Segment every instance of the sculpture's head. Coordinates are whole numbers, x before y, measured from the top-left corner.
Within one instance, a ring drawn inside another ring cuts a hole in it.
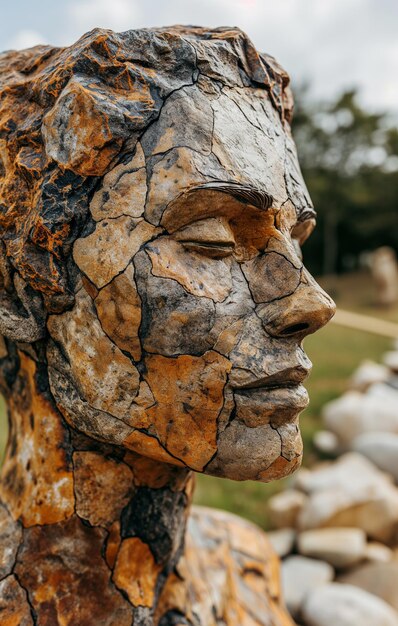
[[[325,324],[333,314],[334,305],[303,267],[299,247],[313,228],[315,215],[300,173],[289,127],[291,107],[287,76],[272,58],[257,53],[245,35],[237,30],[176,29],[133,31],[118,35],[103,30],[90,33],[69,49],[41,48],[14,54],[14,72],[7,71],[9,55],[0,60],[3,82],[0,127],[2,194],[0,220],[3,234],[1,271],[3,279],[0,314],[0,330],[7,340],[2,349],[4,379],[11,386],[15,343],[46,360],[52,395],[69,424],[99,440],[115,443],[153,458],[232,479],[269,480],[282,477],[298,466],[302,450],[297,418],[308,402],[302,383],[311,367],[302,347],[303,338]]]

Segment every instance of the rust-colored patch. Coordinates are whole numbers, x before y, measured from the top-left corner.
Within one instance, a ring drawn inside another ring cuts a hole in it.
[[[121,542],[120,529],[120,522],[114,522],[109,531],[109,535],[106,544],[105,558],[108,565],[111,570],[114,568],[117,556],[120,546]]]
[[[20,352],[21,367],[18,377],[19,393],[12,396],[10,400],[10,409],[13,415],[12,430],[10,434],[12,442],[8,447],[5,461],[2,470],[2,480],[0,484],[0,495],[4,502],[8,505],[15,519],[21,518],[23,524],[27,527],[39,524],[52,524],[69,518],[74,511],[73,474],[67,458],[65,447],[68,441],[68,433],[58,412],[37,389],[35,378],[36,368],[34,361],[24,354]]]
[[[175,458],[164,449],[156,438],[138,430],[137,430],[132,433],[123,441],[123,445],[128,449],[132,450],[137,453],[158,461],[168,463],[172,463],[181,467],[186,467],[185,463]]]
[[[140,606],[151,607],[153,603],[157,579],[162,567],[156,563],[148,545],[144,543],[138,538],[128,538],[123,541],[118,554],[114,572],[113,579],[117,587],[125,592],[134,606]]]
[[[126,133],[123,124],[127,126],[125,116],[128,109],[121,111],[119,106],[110,99],[107,103],[105,93],[96,81],[74,75],[61,93],[55,105],[46,115],[43,120],[43,136],[47,154],[62,166],[67,167],[84,176],[94,176],[103,175],[114,157],[119,151]],[[129,75],[130,90],[124,93],[124,106],[129,101],[137,107],[140,103],[149,111],[155,109],[155,104],[151,96],[149,84],[143,81],[135,80]]]
[[[4,338],[1,334],[0,337],[0,359],[5,358],[8,354],[8,353]]]
[[[124,462],[132,468],[134,475],[134,483],[137,487],[142,486],[148,487],[152,489],[159,489],[166,486],[174,491],[181,490],[185,487],[190,473],[187,471],[182,473],[180,468],[170,464],[160,463],[152,458],[140,455],[129,450],[124,456]]]
[[[82,276],[82,284],[84,288],[90,297],[94,300],[97,296],[99,292],[99,291],[95,286],[86,276]]]
[[[87,527],[76,518],[67,522],[44,527],[35,527],[26,531],[24,544],[19,553],[16,568],[17,575],[23,586],[29,589],[32,606],[40,616],[40,624],[44,626],[53,626],[58,623],[67,626],[92,626],[94,616],[97,623],[103,626],[131,626],[132,618],[132,608],[110,581],[111,574],[101,554],[106,533],[104,530]]]
[[[132,496],[134,489],[132,472],[126,464],[117,462],[98,453],[87,451],[76,451],[73,456],[76,502],[76,511],[78,515],[94,526],[110,526],[115,520],[119,519],[122,510]]]
[[[149,355],[146,360],[147,370],[145,376],[157,403],[146,411],[151,424],[153,431],[162,443],[173,455],[182,460],[190,467],[199,470],[210,460],[217,448],[217,418],[222,408],[224,400],[223,394],[227,375],[231,368],[231,363],[216,352],[209,351],[200,357],[183,355],[176,358],[169,358],[157,355]]]

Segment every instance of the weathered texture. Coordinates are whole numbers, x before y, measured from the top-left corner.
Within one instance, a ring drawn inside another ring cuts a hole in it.
[[[13,416],[11,425],[10,440],[2,470],[2,480],[0,484],[0,496],[15,520],[20,519],[25,527],[41,524],[50,524],[59,522],[72,516],[74,511],[73,474],[67,452],[68,440],[68,432],[63,423],[59,414],[49,400],[39,392],[36,367],[34,361],[20,353],[20,367],[10,402],[10,410]]]
[[[146,380],[155,395],[155,405],[146,411],[148,427],[171,454],[181,460],[189,467],[200,471],[217,451],[217,419],[223,404],[223,393],[230,365],[229,361],[215,352],[205,352],[202,357],[181,356],[171,359],[156,355],[146,358],[147,367]]]
[[[22,529],[20,524],[14,521],[4,505],[0,505],[0,580],[11,573],[15,562],[18,545],[21,543],[22,535]]]
[[[14,575],[0,580],[0,613],[2,626],[34,626],[34,622],[32,616],[30,607],[27,599],[25,590],[20,585]]]
[[[113,576],[114,581],[118,588],[123,590],[127,595],[131,603],[136,606],[144,606],[149,608],[153,606],[157,579],[161,569],[161,566],[157,564],[151,551],[148,545],[144,543],[138,538],[128,538],[123,541],[119,549]]]
[[[126,411],[138,391],[139,379],[138,371],[129,358],[123,354],[105,333],[102,328],[91,299],[82,288],[76,295],[76,305],[72,311],[49,318],[48,327],[53,338],[62,346],[63,352],[66,356],[71,368],[71,376],[73,381],[77,381],[79,390],[83,398],[92,406],[100,410],[118,414]],[[101,354],[101,360],[94,357]]]
[[[74,479],[76,502],[76,512],[83,520],[87,520],[92,526],[100,526],[109,527],[120,518],[121,511],[130,499],[134,489],[133,472],[123,463],[119,463],[111,459],[105,458],[97,452],[85,451],[76,451],[73,455]]]
[[[28,589],[32,605],[36,613],[40,615],[41,623],[49,626],[61,622],[70,625],[92,626],[94,616],[97,621],[105,626],[110,626],[116,623],[122,626],[130,626],[132,617],[132,608],[110,581],[110,572],[101,556],[101,550],[105,537],[105,531],[87,528],[81,521],[76,518],[70,521],[48,527],[36,527],[26,531],[23,546],[19,553],[15,571],[24,588]]]
[[[141,348],[139,336],[139,330],[141,322],[141,301],[139,296],[134,278],[134,269],[132,265],[129,265],[126,270],[115,278],[105,287],[101,290],[95,300],[95,304],[99,320],[104,331],[117,346],[121,350],[130,354],[134,361],[139,361],[141,357]]]
[[[279,563],[264,534],[251,524],[227,513],[194,506],[188,527],[184,555],[180,560],[174,574],[170,576],[159,601],[157,616],[159,626],[175,624],[188,624],[212,626],[223,624],[230,626],[266,626],[271,623],[276,626],[293,626],[292,620],[281,607],[281,593],[278,577]],[[272,623],[268,620],[272,614]],[[182,621],[176,620],[178,615]]]
[[[95,29],[69,48],[40,47],[0,55],[0,382],[10,407],[11,433],[0,488],[0,607],[10,624],[73,625],[195,626],[290,625],[280,597],[277,562],[260,530],[233,518],[203,511],[195,513],[184,554],[185,531],[193,485],[190,469],[236,480],[271,481],[293,472],[301,462],[302,447],[297,418],[309,400],[302,384],[312,366],[302,350],[302,339],[325,324],[333,313],[333,303],[304,269],[298,248],[314,227],[314,210],[301,176],[290,130],[292,107],[288,76],[270,56],[259,54],[239,29],[171,28],[114,33]]]

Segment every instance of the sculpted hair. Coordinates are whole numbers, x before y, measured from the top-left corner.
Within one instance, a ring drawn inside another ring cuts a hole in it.
[[[0,333],[13,341],[33,342],[45,336],[46,312],[61,312],[73,304],[74,299],[68,276],[73,267],[70,257],[71,247],[87,220],[89,200],[100,178],[127,154],[133,153],[138,139],[152,121],[156,119],[169,95],[177,90],[195,83],[201,74],[222,84],[265,89],[282,120],[290,121],[292,106],[288,76],[272,58],[258,53],[246,35],[238,29],[221,28],[212,30],[197,28],[175,27],[164,29],[127,31],[119,34],[96,28],[67,49],[41,46],[19,52],[11,51],[0,54]]]

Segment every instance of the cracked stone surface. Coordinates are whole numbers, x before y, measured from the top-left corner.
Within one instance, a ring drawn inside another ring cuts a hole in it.
[[[302,384],[312,366],[302,349],[302,339],[328,322],[335,306],[304,268],[298,248],[314,227],[315,213],[301,176],[290,128],[293,103],[287,74],[271,56],[259,53],[245,34],[236,28],[171,27],[114,33],[96,28],[68,48],[39,47],[0,54],[0,205],[0,384],[9,406],[11,430],[0,485],[0,609],[7,625],[63,625],[206,626],[291,626],[280,594],[278,562],[262,532],[238,518],[203,509],[190,512],[193,484],[192,470],[235,480],[271,481],[286,476],[299,466],[303,451],[297,418],[309,400]]]

